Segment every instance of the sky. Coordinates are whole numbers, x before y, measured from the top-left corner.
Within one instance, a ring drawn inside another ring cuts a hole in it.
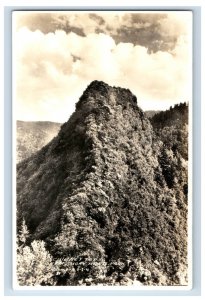
[[[117,11],[107,12],[98,11],[92,12],[31,12],[13,12],[13,90],[16,119],[20,120],[35,121],[39,120],[43,121],[66,122],[75,109],[75,104],[86,88],[93,80],[101,80],[112,86],[118,86],[130,89],[137,97],[139,106],[144,110],[165,110],[177,103],[184,102],[190,102],[192,97],[192,12],[121,12]]]

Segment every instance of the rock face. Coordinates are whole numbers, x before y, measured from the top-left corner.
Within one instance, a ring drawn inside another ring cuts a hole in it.
[[[137,105],[137,99],[129,90],[109,86],[103,82],[95,81],[88,86],[76,106],[76,110],[68,121],[62,125],[59,133],[52,141],[31,157],[18,164],[17,171],[17,192],[18,226],[25,220],[31,235],[31,240],[40,239],[45,241],[48,249],[55,259],[61,258],[67,260],[67,271],[57,277],[58,285],[76,285],[82,282],[110,284],[124,284],[137,281],[147,285],[168,285],[187,284],[187,188],[187,163],[178,150],[173,154],[172,149],[166,147],[159,137],[155,135],[152,125],[143,112]]]

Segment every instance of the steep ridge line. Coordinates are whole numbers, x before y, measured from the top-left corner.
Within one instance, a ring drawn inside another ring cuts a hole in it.
[[[110,86],[102,82],[94,81],[87,88],[76,105],[76,110],[68,121],[62,125],[59,134],[48,144],[30,158],[18,164],[17,193],[18,223],[19,228],[24,218],[31,233],[31,239],[42,239],[46,241],[48,249],[56,259],[60,258],[67,259],[72,263],[72,271],[58,277],[58,285],[76,285],[89,279],[94,284],[102,282],[106,284],[126,284],[126,280],[137,281],[147,285],[174,285],[187,283],[187,194],[182,191],[185,184],[187,168],[183,157],[177,152],[174,157],[171,149],[165,149],[162,141],[155,135],[151,123],[137,104],[137,99],[129,90]],[[168,170],[173,177],[172,185],[167,184]],[[175,166],[180,166],[179,172],[168,169]],[[170,163],[166,172],[167,160]]]

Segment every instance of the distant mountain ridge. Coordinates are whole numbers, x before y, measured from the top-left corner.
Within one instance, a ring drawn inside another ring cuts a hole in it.
[[[17,189],[18,231],[24,219],[30,232],[30,240],[44,240],[47,248],[56,262],[59,258],[65,261],[63,272],[54,276],[56,285],[125,285],[136,282],[146,285],[187,285],[187,187],[187,161],[182,155],[176,140],[171,138],[172,129],[178,132],[176,127],[169,130],[170,146],[161,138],[160,133],[154,131],[152,124],[137,104],[137,98],[127,89],[112,87],[100,81],[93,81],[86,89],[76,105],[76,110],[67,122],[62,125],[58,135],[40,150],[17,165]]]
[[[148,118],[152,118],[154,115],[159,113],[161,111],[157,110],[146,110],[145,113]]]
[[[18,120],[16,123],[16,127],[17,147],[16,151],[17,157],[16,156],[17,162],[23,161],[22,160],[27,158],[47,144],[52,138],[58,134],[61,125],[62,124],[53,122],[45,121],[22,121]]]

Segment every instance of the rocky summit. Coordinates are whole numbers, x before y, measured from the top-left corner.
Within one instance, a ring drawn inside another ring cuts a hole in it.
[[[188,194],[187,175],[187,159],[184,155],[181,137],[188,139],[184,129],[187,125],[187,119],[177,127],[176,122],[169,126],[154,126],[138,106],[136,97],[127,89],[112,87],[100,81],[93,81],[86,89],[76,105],[76,110],[66,123],[62,125],[58,135],[40,150],[17,165],[17,228],[19,232],[24,219],[29,232],[28,246],[35,240],[43,240],[54,262],[60,260],[64,262],[63,272],[56,272],[55,277],[55,285],[126,285],[130,284],[153,285],[187,285],[187,198]]]

